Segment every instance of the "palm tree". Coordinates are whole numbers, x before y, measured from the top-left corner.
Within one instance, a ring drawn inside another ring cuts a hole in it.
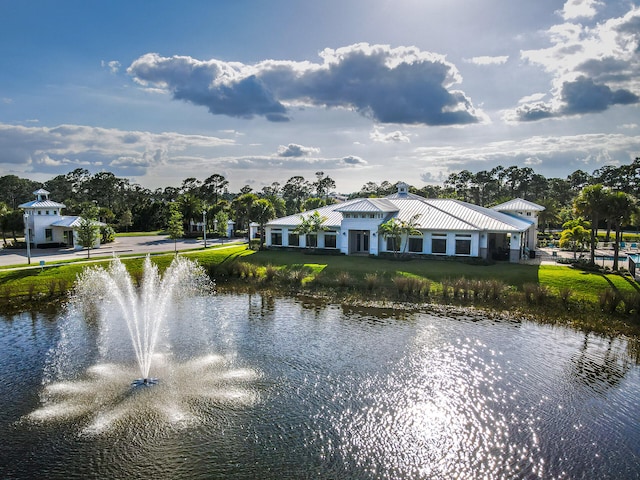
[[[301,221],[300,225],[293,231],[299,235],[305,235],[307,240],[306,244],[308,248],[309,246],[308,239],[310,235],[318,232],[327,230],[327,227],[323,225],[327,218],[328,217],[323,216],[316,210],[310,215],[300,215]]]
[[[576,225],[576,226],[563,230],[561,234],[560,243],[560,248],[570,248],[573,252],[575,260],[576,258],[576,253],[578,249],[582,249],[587,242],[590,234],[585,228],[580,225]]]
[[[392,244],[394,256],[397,256],[399,249],[401,241],[401,237],[402,233],[400,222],[395,216],[386,222],[382,223],[379,227],[379,232],[385,240],[392,239]]]
[[[546,229],[553,225],[557,224],[560,220],[560,210],[558,204],[555,199],[546,198],[536,202],[545,207],[543,211],[539,212],[538,216],[538,220],[542,230],[540,231],[544,234]]]
[[[607,201],[607,194],[602,184],[597,184],[584,187],[574,201],[574,208],[577,213],[591,219],[590,257],[590,263],[595,264],[595,248],[597,240],[597,236],[598,224],[604,213]]]
[[[257,199],[251,206],[251,211],[250,213],[252,220],[258,223],[260,227],[260,250],[262,250],[264,245],[265,226],[269,220],[275,218],[275,209],[269,200],[265,199]]]
[[[605,209],[608,221],[610,221],[615,233],[614,250],[613,270],[618,270],[619,250],[620,243],[622,239],[622,227],[630,222],[633,213],[637,210],[637,206],[635,200],[632,196],[621,191],[609,192]]]

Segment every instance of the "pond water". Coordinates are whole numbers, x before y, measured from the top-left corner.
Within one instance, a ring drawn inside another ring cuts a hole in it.
[[[462,478],[513,479],[605,479],[640,478],[640,370],[624,338],[609,338],[525,322],[492,319],[480,316],[365,310],[254,295],[216,295],[176,307],[164,331],[151,374],[160,380],[154,387],[131,388],[136,372],[134,353],[126,342],[106,348],[96,325],[68,312],[53,316],[27,313],[0,319],[0,478],[42,478],[91,478],[428,479]]]

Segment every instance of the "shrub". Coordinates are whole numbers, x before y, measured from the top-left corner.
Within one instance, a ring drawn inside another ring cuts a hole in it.
[[[364,278],[366,287],[369,292],[371,292],[379,288],[381,283],[381,280],[378,274],[379,273],[367,273]]]
[[[277,268],[270,264],[269,264],[265,266],[264,280],[267,282],[271,282],[276,277],[278,270]]]
[[[617,309],[623,299],[621,294],[618,291],[611,288],[607,288],[600,293],[599,298],[599,304],[602,311],[609,313],[614,313]]]
[[[564,306],[567,307],[569,304],[570,300],[574,293],[571,287],[565,286],[564,286],[559,289],[559,297]]]
[[[58,281],[57,283],[56,279],[49,279],[47,286],[48,294],[51,297],[53,297],[55,293],[56,288]]]
[[[622,296],[622,301],[623,307],[625,314],[635,313],[636,316],[640,315],[640,293],[633,291],[635,292],[625,292]]]
[[[352,278],[349,272],[348,272],[343,271],[338,274],[336,278],[338,286],[342,288],[344,288],[348,287],[352,285]]]

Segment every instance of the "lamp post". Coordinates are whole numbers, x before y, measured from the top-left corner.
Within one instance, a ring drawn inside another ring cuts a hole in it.
[[[202,213],[203,217],[203,230],[204,246],[205,250],[207,247],[207,235],[206,226],[207,228],[206,221],[206,209],[204,209]]]
[[[29,217],[28,213],[24,213],[23,217],[25,226],[25,239],[27,254],[28,264],[32,263],[31,262],[30,242],[29,233],[29,223],[28,221]]]

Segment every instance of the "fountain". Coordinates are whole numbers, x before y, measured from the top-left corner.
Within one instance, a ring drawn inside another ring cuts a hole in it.
[[[257,372],[244,366],[237,367],[236,354],[212,312],[211,294],[214,284],[198,264],[183,257],[176,257],[162,275],[147,255],[144,261],[143,272],[139,278],[132,278],[119,258],[114,258],[108,268],[98,267],[87,268],[79,275],[75,291],[59,324],[60,337],[55,347],[50,349],[45,367],[40,407],[25,417],[30,421],[55,423],[80,420],[83,435],[97,435],[115,429],[142,428],[149,432],[169,426],[190,425],[208,421],[212,412],[223,406],[235,407],[252,405],[258,397],[246,384],[260,378]]]
[[[147,256],[144,261],[143,275],[138,290],[123,263],[116,257],[107,270],[100,267],[86,269],[79,278],[76,297],[86,308],[96,310],[99,316],[98,322],[108,325],[119,319],[126,325],[140,372],[141,377],[132,382],[132,386],[150,386],[158,384],[158,379],[150,377],[151,366],[159,336],[160,330],[166,320],[169,305],[180,297],[184,298],[204,290],[210,286],[208,278],[197,264],[182,257],[176,257],[161,278],[158,269]]]

